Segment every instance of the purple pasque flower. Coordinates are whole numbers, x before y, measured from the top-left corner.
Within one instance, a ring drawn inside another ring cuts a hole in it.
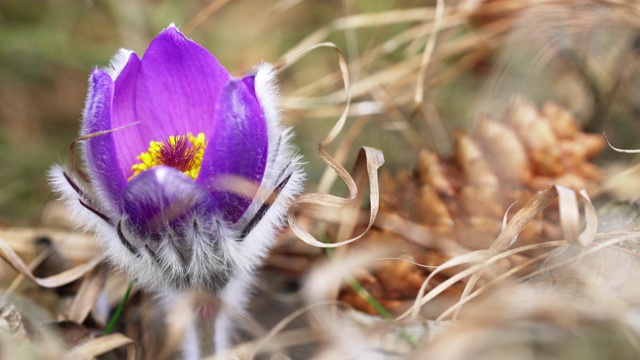
[[[273,67],[267,64],[259,65],[251,74],[239,79],[232,77],[207,50],[184,36],[173,25],[153,39],[141,60],[133,51],[120,50],[114,58],[109,69],[95,69],[91,74],[81,133],[90,137],[82,143],[86,178],[59,166],[52,167],[50,174],[53,187],[72,208],[79,223],[96,233],[113,263],[130,274],[138,284],[149,289],[174,291],[193,289],[212,291],[222,295],[223,300],[241,306],[246,300],[244,286],[271,246],[277,230],[283,226],[287,208],[302,189],[304,176],[300,168],[300,160],[291,144],[292,131],[281,126],[277,104],[278,94]]]

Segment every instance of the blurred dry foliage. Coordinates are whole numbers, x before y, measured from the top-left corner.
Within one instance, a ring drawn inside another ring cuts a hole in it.
[[[404,219],[428,234],[431,240],[422,239],[422,246],[413,246],[404,251],[403,261],[389,260],[377,262],[371,272],[360,281],[376,298],[385,300],[388,308],[402,307],[401,300],[412,301],[430,272],[412,263],[432,266],[439,265],[452,254],[489,248],[503,230],[503,218],[507,212],[515,213],[529,203],[537,193],[558,184],[578,191],[584,188],[591,195],[599,190],[600,171],[589,161],[603,149],[604,141],[601,136],[579,132],[578,123],[570,113],[552,103],[545,104],[540,114],[534,105],[521,98],[515,98],[505,121],[501,122],[486,118],[480,121],[473,137],[461,132],[454,133],[454,158],[444,159],[432,151],[422,150],[413,173],[401,169],[394,174],[384,170],[381,180],[381,188],[388,189],[382,196],[380,223],[396,221],[393,227],[382,225],[367,235],[361,245],[395,239],[398,248],[406,247],[395,233],[403,234],[409,227],[401,223]],[[532,219],[519,233],[518,244],[527,245],[564,238],[556,205]],[[373,314],[377,312],[352,289],[346,288],[339,298]]]
[[[281,0],[251,1],[124,2],[109,0],[75,3],[9,0],[0,3],[0,241],[2,300],[0,307],[1,354],[3,358],[88,358],[105,353],[104,358],[168,359],[176,355],[186,325],[216,306],[215,299],[195,293],[165,312],[154,297],[135,289],[112,335],[101,334],[126,290],[129,279],[109,269],[93,236],[72,230],[71,220],[57,202],[49,200],[43,170],[66,156],[69,141],[75,137],[91,66],[103,66],[119,46],[141,52],[160,29],[173,22],[213,53],[235,74],[241,74],[262,59],[279,64],[287,120],[296,130],[298,143],[308,162],[309,193],[344,194],[345,186],[317,155],[317,147],[346,108],[348,117],[341,133],[324,148],[336,164],[353,164],[362,144],[382,149],[387,160],[378,180],[372,178],[371,195],[357,178],[358,200],[338,210],[314,206],[295,207],[298,225],[323,242],[336,243],[364,233],[373,205],[361,198],[379,199],[380,208],[370,230],[359,240],[331,251],[308,245],[286,230],[256,283],[257,295],[233,353],[240,358],[441,358],[450,359],[529,358],[636,359],[640,350],[638,270],[640,210],[634,202],[616,202],[616,198],[638,200],[638,166],[629,168],[629,158],[604,149],[603,130],[617,147],[637,147],[639,92],[640,5],[632,1],[594,0],[326,1]],[[321,48],[302,54],[305,49],[329,41],[342,50],[349,77],[346,84],[334,51]]]

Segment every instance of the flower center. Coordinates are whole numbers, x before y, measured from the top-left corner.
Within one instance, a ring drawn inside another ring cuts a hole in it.
[[[170,136],[164,141],[150,141],[149,149],[141,154],[136,158],[142,162],[133,165],[131,169],[133,173],[128,180],[130,180],[141,172],[159,165],[164,165],[172,167],[182,172],[195,180],[197,177],[201,167],[205,146],[205,134],[199,133],[195,138],[190,132],[185,135]]]

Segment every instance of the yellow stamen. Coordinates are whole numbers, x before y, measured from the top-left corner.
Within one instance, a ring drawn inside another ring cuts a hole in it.
[[[132,174],[127,180],[130,180],[141,172],[159,165],[166,165],[177,169],[195,180],[198,176],[202,163],[205,147],[205,134],[199,133],[195,138],[190,132],[185,135],[170,136],[164,141],[150,141],[148,150],[140,154],[137,158],[141,162],[131,166]]]

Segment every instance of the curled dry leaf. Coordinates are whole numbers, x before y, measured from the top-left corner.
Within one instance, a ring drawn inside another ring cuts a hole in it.
[[[346,60],[338,47],[334,43],[327,42],[314,45],[299,53],[297,57],[315,49],[323,47],[333,48],[337,53],[344,86],[347,96],[345,107],[341,116],[325,138],[319,145],[319,154],[322,160],[335,171],[348,187],[349,196],[344,198],[329,194],[304,194],[295,200],[288,213],[288,221],[292,231],[301,239],[311,245],[321,247],[335,247],[345,245],[361,238],[372,226],[378,210],[379,196],[377,171],[384,162],[384,156],[380,150],[364,146],[359,153],[354,166],[353,176],[348,173],[341,164],[325,151],[325,147],[332,143],[345,125],[349,111],[351,95],[349,75]],[[319,205],[336,208],[344,208],[354,203],[358,199],[358,188],[363,189],[365,170],[370,184],[370,199],[371,209],[368,228],[360,235],[347,240],[332,244],[319,241],[301,226],[294,213],[294,207],[305,204]],[[294,57],[287,62],[294,62]]]

